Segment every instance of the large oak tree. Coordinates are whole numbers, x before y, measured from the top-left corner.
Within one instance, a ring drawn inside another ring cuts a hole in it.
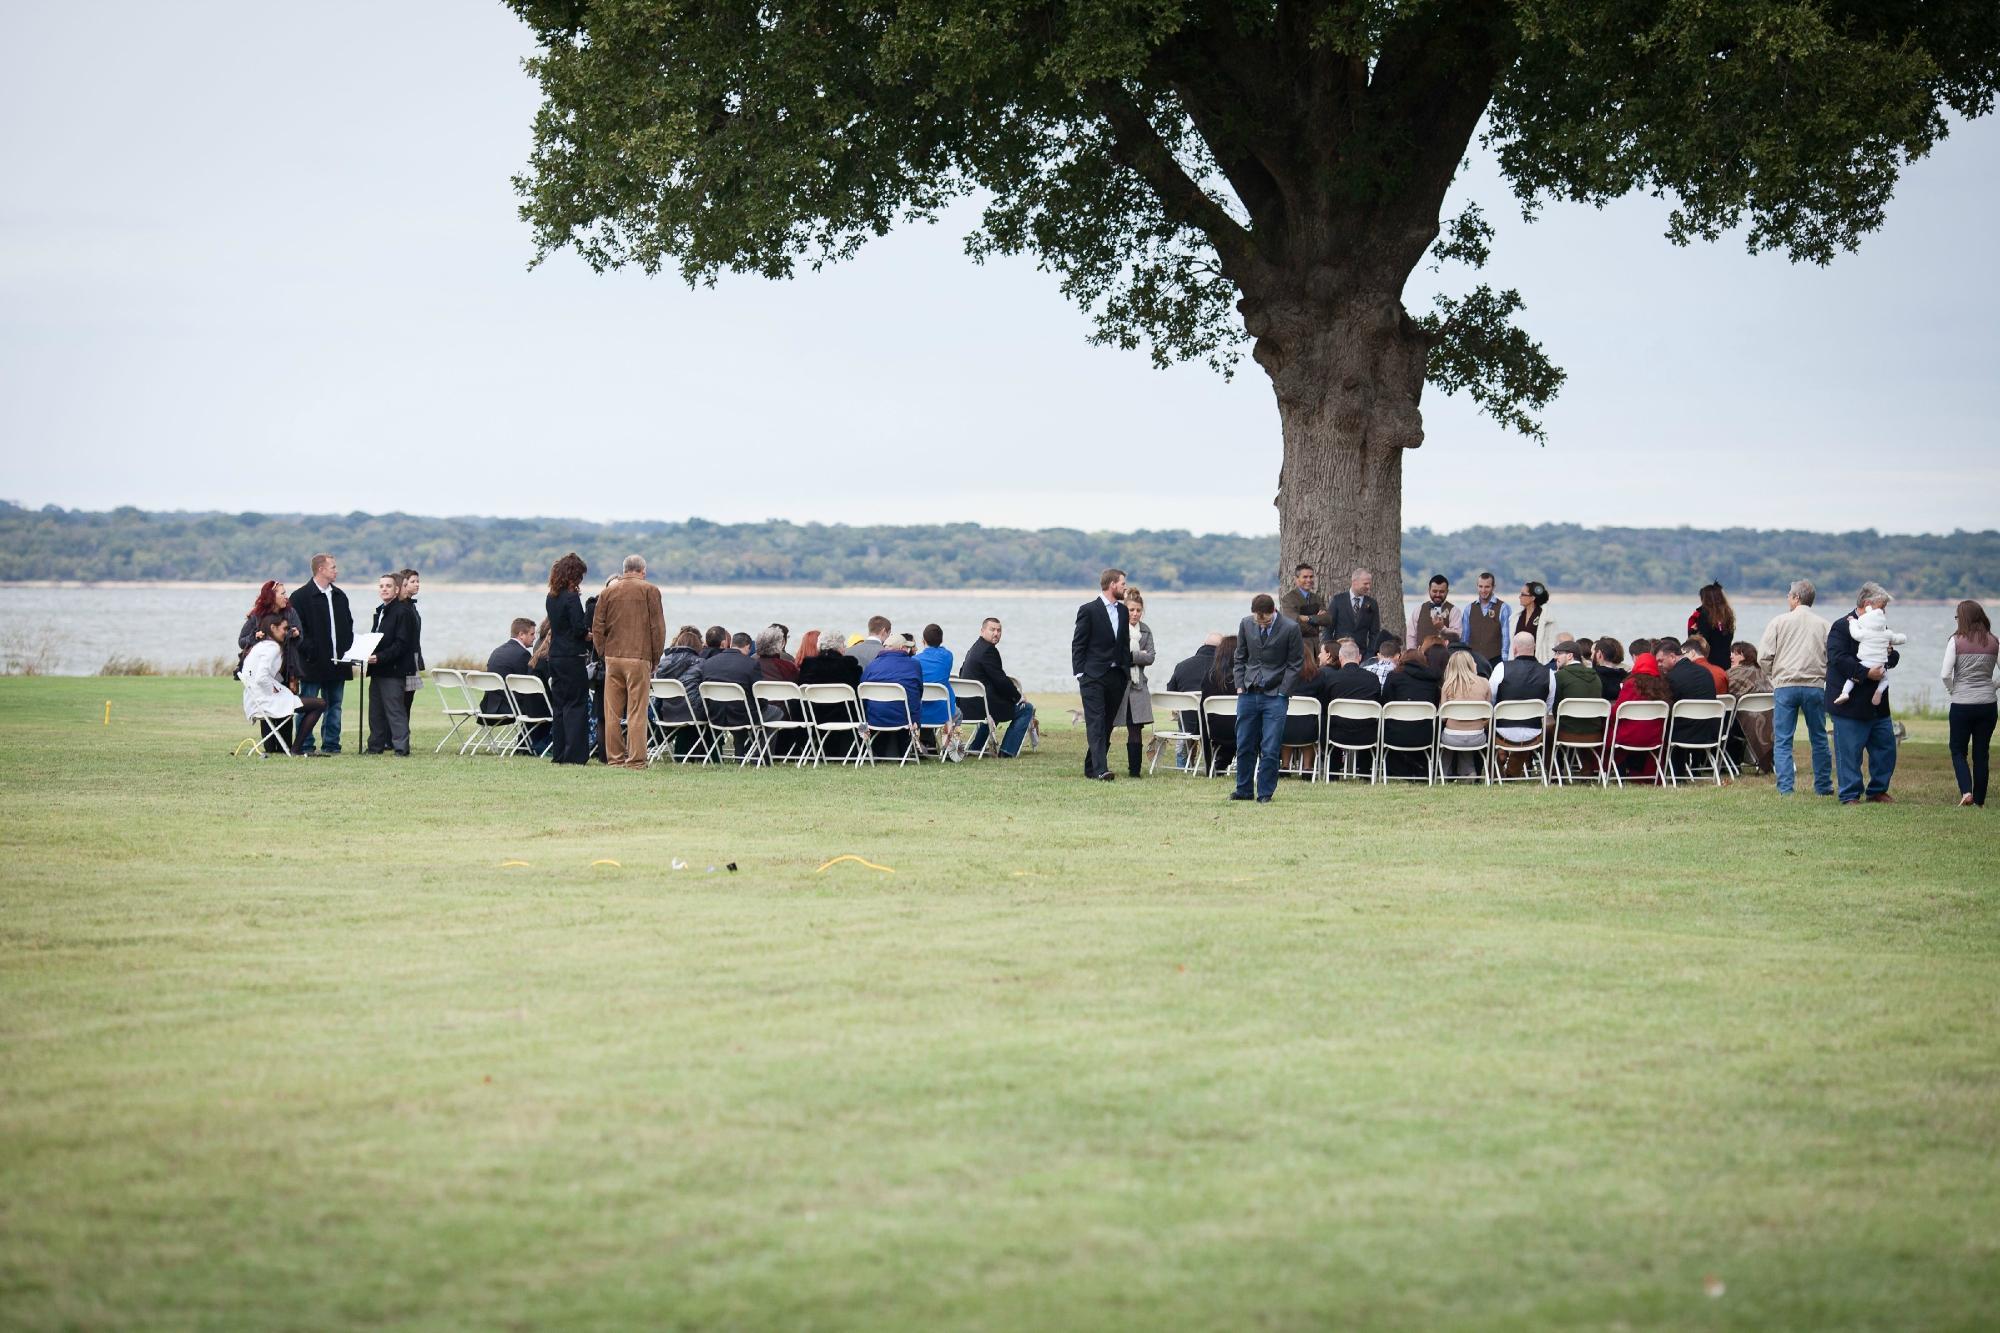
[[[972,254],[1033,252],[1095,320],[1098,340],[1228,368],[1245,339],[1276,391],[1284,442],[1277,503],[1283,564],[1368,565],[1399,581],[1402,451],[1421,444],[1424,383],[1469,395],[1497,420],[1532,435],[1563,374],[1515,323],[1520,296],[1481,285],[1412,314],[1405,287],[1427,256],[1479,266],[1492,233],[1476,206],[1443,220],[1447,191],[1478,134],[1525,209],[1549,199],[1603,202],[1640,190],[1672,200],[1668,237],[1680,244],[1743,227],[1751,247],[1823,264],[1879,224],[1901,168],[1945,136],[1949,118],[1990,112],[2000,57],[2000,7],[1991,0],[1340,0],[1321,4],[1241,0],[821,0],[756,4],[658,0],[510,0],[542,48],[530,65],[543,93],[530,169],[518,181],[541,254],[570,247],[594,266],[674,267],[692,283],[734,270],[776,277],[851,255],[866,239],[971,194],[985,203]],[[1389,597],[1384,617],[1400,627],[1401,598]]]

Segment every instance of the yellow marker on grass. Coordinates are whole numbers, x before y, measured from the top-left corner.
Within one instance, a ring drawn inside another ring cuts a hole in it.
[[[103,725],[108,727],[109,720],[111,709],[111,701],[106,699],[104,706]]]

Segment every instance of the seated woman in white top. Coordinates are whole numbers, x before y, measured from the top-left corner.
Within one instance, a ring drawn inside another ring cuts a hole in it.
[[[291,626],[283,613],[264,616],[258,621],[253,642],[245,654],[237,676],[243,683],[245,718],[258,723],[267,753],[296,752],[301,723],[309,728],[326,706],[325,698],[302,699],[283,683],[283,645]]]

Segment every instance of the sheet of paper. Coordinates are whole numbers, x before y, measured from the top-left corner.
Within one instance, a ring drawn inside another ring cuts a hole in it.
[[[378,633],[365,633],[356,635],[348,653],[338,660],[366,664],[368,659],[375,651],[383,636]]]

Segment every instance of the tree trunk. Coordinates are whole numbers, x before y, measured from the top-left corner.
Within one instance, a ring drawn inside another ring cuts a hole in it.
[[[1424,333],[1406,314],[1397,295],[1357,294],[1325,303],[1243,301],[1246,326],[1255,338],[1255,357],[1271,377],[1280,412],[1284,449],[1277,496],[1282,584],[1289,587],[1292,569],[1301,562],[1313,565],[1329,600],[1345,591],[1356,567],[1371,570],[1384,633],[1403,635],[1406,623],[1401,560],[1402,455],[1424,440],[1419,405],[1429,348]],[[1376,646],[1360,645],[1367,656]]]

